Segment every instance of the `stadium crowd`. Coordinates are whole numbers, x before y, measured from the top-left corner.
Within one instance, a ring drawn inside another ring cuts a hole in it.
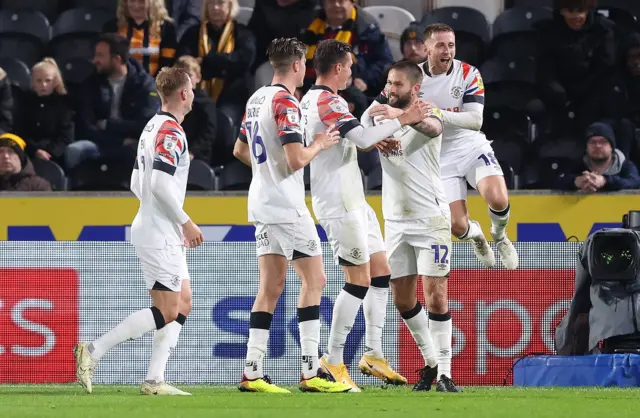
[[[306,84],[295,94],[300,98],[315,80],[312,62],[318,41],[332,37],[354,47],[353,77],[348,88],[340,92],[355,115],[359,117],[385,86],[387,68],[402,58],[418,63],[426,60],[423,31],[427,24],[442,22],[455,28],[457,39],[456,57],[480,69],[486,90],[483,131],[491,141],[510,188],[579,190],[590,192],[640,188],[640,178],[636,166],[640,161],[640,17],[640,7],[623,9],[603,0],[505,1],[506,10],[490,25],[480,10],[461,7],[441,7],[417,17],[404,10],[368,7],[366,0],[260,0],[242,7],[237,0],[5,0],[0,3],[0,191],[87,190],[127,190],[138,138],[147,121],[158,111],[160,104],[153,79],[161,67],[176,65],[189,72],[196,87],[193,109],[184,122],[192,160],[189,189],[247,190],[252,173],[232,156],[247,97],[271,79],[264,51],[272,38],[299,37],[308,47]],[[381,187],[378,151],[358,155],[370,191]]]

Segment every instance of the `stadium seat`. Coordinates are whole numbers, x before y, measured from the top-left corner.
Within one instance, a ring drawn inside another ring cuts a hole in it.
[[[533,59],[525,58],[507,60],[500,57],[494,57],[483,64],[480,70],[485,86],[487,92],[486,105],[491,106],[509,106],[515,109],[524,110],[526,105],[533,99],[537,97],[537,90],[535,82],[535,67]]]
[[[480,11],[473,8],[451,6],[453,7],[444,7],[436,9],[423,16],[421,23],[425,26],[436,23],[445,23],[452,27],[456,33],[456,57],[472,65],[477,66],[483,61],[486,51],[486,47],[490,39],[490,27],[484,14]]]
[[[50,45],[50,53],[58,60],[65,60],[71,58],[81,58],[92,59],[94,55],[94,44],[105,23],[113,18],[111,14],[105,10],[84,8],[77,8],[68,10],[62,13],[54,24],[52,38]]]
[[[363,9],[375,17],[382,31],[386,36],[393,56],[396,61],[403,58],[400,42],[400,38],[403,32],[415,19],[411,13],[402,8],[394,6],[370,6]]]
[[[382,190],[382,167],[379,165],[373,169],[366,177],[365,184],[367,190]]]
[[[561,176],[569,175],[571,170],[576,161],[568,158],[559,157],[557,158],[544,158],[537,160],[532,160],[525,168],[520,178],[520,189],[550,189],[554,188],[555,183]]]
[[[423,1],[419,0],[365,0],[360,2],[361,5],[365,7],[378,6],[394,6],[399,7],[407,11],[418,20],[422,18],[423,14]]]
[[[0,68],[4,69],[12,85],[16,86],[23,90],[31,90],[31,76],[29,68],[23,62],[18,59],[10,57],[0,57]]]
[[[132,166],[123,166],[123,160],[119,158],[100,158],[95,160],[88,160],[75,167],[69,172],[68,190],[79,191],[121,191],[130,190],[130,181]]]
[[[41,12],[27,10],[19,11],[12,11],[2,10],[0,13],[0,56],[7,56],[16,58],[21,60],[30,68],[42,58],[44,47],[50,39],[51,35],[49,24],[45,16]]]
[[[380,160],[379,153],[376,149],[368,152],[358,152],[357,156],[358,160],[358,164],[361,170],[367,175],[373,171],[376,168],[380,166]]]
[[[505,8],[524,7],[524,8],[539,7],[544,8],[553,9],[554,0],[505,0]]]
[[[253,8],[247,7],[239,7],[238,15],[237,15],[235,20],[240,23],[246,26],[249,22],[253,13]]]
[[[258,67],[255,74],[254,83],[254,91],[262,87],[271,83],[274,73],[272,68],[269,62],[265,62]]]
[[[624,9],[616,7],[598,5],[597,12],[616,23],[616,32],[620,38],[624,38],[629,33],[640,29],[637,19],[640,19],[640,11],[629,9]]]
[[[508,190],[514,190],[516,187],[516,176],[514,170],[508,162],[499,160],[498,158],[498,162],[503,172],[503,176]]]
[[[11,11],[25,11],[23,10],[37,11],[43,14],[47,18],[49,22],[53,22],[58,15],[59,5],[59,0],[0,0],[0,10]]]
[[[86,80],[95,70],[94,64],[91,60],[84,58],[70,57],[72,58],[63,58],[58,61],[58,64],[65,82],[76,84],[80,84]]]
[[[118,2],[113,0],[72,0],[71,8],[82,8],[101,9],[109,12],[110,16],[114,17],[116,13]]]
[[[56,163],[54,161],[37,158],[31,160],[37,175],[47,180],[51,185],[53,191],[65,191],[67,187],[67,180],[63,169]]]
[[[236,160],[230,162],[223,167],[217,179],[217,185],[216,189],[222,191],[235,191],[248,190],[251,182],[252,176],[251,168],[247,167],[241,162]]]
[[[531,141],[530,130],[531,132],[531,126],[529,118],[524,112],[513,109],[509,107],[497,106],[499,107],[485,107],[482,131],[492,143],[497,159],[508,163],[516,173],[519,173],[525,154],[527,146]]]
[[[188,190],[215,190],[215,178],[214,173],[210,166],[206,162],[196,159],[191,160],[187,185]]]
[[[242,7],[254,8],[255,6],[255,1],[257,0],[239,0],[239,6]]]
[[[496,18],[493,24],[493,36],[490,46],[490,55],[502,57],[508,59],[527,57],[536,58],[536,41],[535,24],[540,21],[553,18],[551,10],[542,8],[513,8],[507,10]]]
[[[546,135],[536,139],[532,153],[543,159],[548,158],[568,158],[572,160],[576,160],[582,158],[585,152],[585,143],[573,137],[566,137],[554,135]]]
[[[230,160],[236,160],[230,155],[230,151],[232,150],[238,135],[239,128],[235,126],[230,116],[229,116],[218,108],[216,116],[217,118],[217,130],[216,143],[222,145],[222,149],[213,149],[211,165],[216,166],[224,165]]]

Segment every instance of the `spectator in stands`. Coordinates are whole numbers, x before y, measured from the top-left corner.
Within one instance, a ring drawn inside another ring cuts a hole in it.
[[[324,39],[335,39],[352,45],[354,51],[353,68],[353,84],[361,91],[372,97],[378,94],[384,87],[383,75],[387,67],[392,65],[394,61],[389,46],[374,17],[355,4],[353,0],[323,0],[323,8],[315,19],[301,36],[301,40],[307,44],[309,48],[307,54],[307,75],[305,79],[305,91],[312,85],[316,77],[312,62],[317,43]]]
[[[625,99],[622,104],[622,108],[624,109],[623,118],[620,123],[618,129],[619,134],[629,138],[630,148],[630,156],[636,163],[640,163],[640,144],[636,134],[636,128],[640,127],[640,33],[631,33],[621,46],[621,50],[623,59],[622,68],[625,90]]]
[[[626,159],[623,153],[616,148],[616,141],[614,132],[611,126],[605,123],[598,122],[591,125],[587,130],[587,138],[586,153],[582,162],[575,167],[571,175],[566,175],[558,179],[557,188],[568,190],[580,190],[586,193],[594,193],[598,191],[617,191],[627,189],[640,189],[640,177],[637,167],[630,160]]]
[[[18,192],[35,191],[51,191],[51,185],[44,179],[36,175],[34,168],[27,156],[25,151],[26,143],[21,137],[8,133],[0,135],[0,191],[14,191]]]
[[[188,142],[191,159],[198,159],[210,164],[212,155],[212,146],[214,152],[218,152],[221,148],[216,146],[216,126],[217,122],[216,113],[216,103],[203,91],[198,86],[201,80],[201,70],[200,66],[195,58],[188,56],[184,56],[179,58],[175,66],[184,69],[190,75],[194,89],[194,99],[191,112],[187,114],[184,120],[181,124],[185,132]]]
[[[179,56],[186,55],[196,57],[201,65],[203,81],[199,85],[217,104],[219,108],[232,118],[238,126],[241,122],[246,102],[250,95],[250,69],[255,59],[256,43],[254,35],[243,25],[235,21],[239,8],[237,0],[202,0],[201,24],[193,26],[186,31],[181,41],[179,49]]]
[[[346,89],[339,91],[339,95],[343,97],[347,103],[349,107],[349,112],[353,114],[357,119],[360,119],[365,110],[369,107],[369,102],[365,93],[358,89],[353,83],[353,78],[350,76]]]
[[[64,155],[66,148],[74,139],[73,109],[68,97],[66,88],[56,61],[52,58],[46,58],[32,67],[32,91],[26,92],[23,100],[15,113],[15,119],[13,133],[25,139],[27,144],[25,151],[30,158],[51,159],[60,165],[64,165]]]
[[[119,0],[116,19],[106,24],[103,32],[112,33],[117,33],[130,40],[130,55],[141,63],[143,67],[150,75],[155,76],[160,68],[173,65],[178,44],[175,26],[166,8],[163,0]]]
[[[267,61],[266,52],[268,45],[273,39],[280,38],[294,38],[299,36],[309,25],[313,20],[317,12],[318,6],[318,0],[262,0],[256,2],[254,10],[247,27],[253,32],[256,38],[256,58],[253,69],[257,69],[259,66]]]
[[[539,42],[537,64],[537,75],[542,97],[551,117],[567,115],[571,109],[575,114],[575,121],[569,129],[584,129],[595,120],[617,117],[612,112],[619,97],[615,80],[615,68],[616,62],[614,34],[614,23],[595,12],[596,0],[555,0],[555,9],[553,19],[538,26]]]
[[[176,28],[177,38],[179,40],[188,28],[199,23],[200,19],[201,0],[165,0],[166,7],[174,21],[174,24]]]
[[[426,46],[424,42],[424,27],[417,22],[413,22],[404,30],[401,36],[400,43],[404,59],[412,62],[416,64],[421,64],[427,60],[427,53]]]
[[[11,131],[13,124],[13,109],[14,103],[12,94],[10,81],[5,71],[0,67],[0,134]]]
[[[108,156],[124,154],[131,157],[131,165],[135,157],[135,148],[141,132],[147,122],[161,107],[155,87],[155,82],[138,61],[129,57],[129,43],[127,39],[116,34],[102,34],[96,46],[94,61],[96,72],[82,86],[77,118],[77,141],[68,146],[65,158],[67,167],[71,168],[88,158],[94,158],[100,155]]]

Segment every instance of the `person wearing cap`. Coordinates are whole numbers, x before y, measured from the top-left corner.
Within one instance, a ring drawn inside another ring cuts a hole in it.
[[[21,137],[9,133],[5,133],[0,136],[0,191],[51,191],[51,186],[48,181],[36,175],[34,169],[25,152],[26,143]]]
[[[401,36],[400,43],[401,48],[404,59],[416,64],[420,64],[427,61],[427,52],[424,40],[424,28],[417,22],[413,22],[404,30]]]
[[[616,140],[613,128],[606,123],[596,122],[589,126],[586,133],[586,153],[582,161],[572,170],[572,174],[563,176],[558,179],[557,188],[567,190],[579,190],[585,193],[594,193],[598,191],[616,191],[640,188],[640,177],[637,167],[631,161],[626,159],[623,153],[616,148]]]

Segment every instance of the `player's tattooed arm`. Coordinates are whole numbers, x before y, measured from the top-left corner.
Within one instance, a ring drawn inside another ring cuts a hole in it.
[[[421,122],[412,126],[415,129],[425,135],[431,138],[434,138],[442,134],[443,130],[442,113],[438,108],[432,106],[431,110],[431,114]]]

